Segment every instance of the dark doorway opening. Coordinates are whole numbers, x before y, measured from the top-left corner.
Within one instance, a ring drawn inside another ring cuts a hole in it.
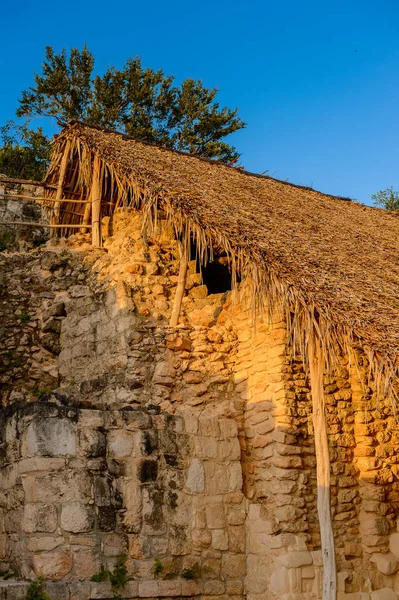
[[[191,247],[191,254],[192,258],[196,257],[196,271],[202,273],[202,283],[207,286],[208,294],[221,294],[232,290],[232,277],[231,270],[227,256],[223,251],[217,252],[217,249],[214,249],[214,254],[213,261],[209,261],[205,266],[200,264],[196,251],[196,244],[192,240]]]

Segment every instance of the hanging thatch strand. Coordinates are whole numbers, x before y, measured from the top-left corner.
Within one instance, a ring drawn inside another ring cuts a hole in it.
[[[60,222],[67,224],[82,224],[86,201],[91,187],[94,155],[98,155],[101,165],[101,216],[109,215],[118,207],[130,205],[142,209],[147,230],[156,227],[158,209],[163,209],[186,250],[194,237],[202,264],[212,259],[213,247],[221,247],[228,254],[235,287],[238,274],[248,285],[254,311],[282,308],[286,316],[292,343],[306,358],[310,331],[319,338],[327,366],[331,366],[338,348],[346,350],[359,341],[368,355],[373,375],[382,392],[392,389],[392,380],[396,378],[399,353],[399,253],[399,221],[394,214],[266,177],[257,176],[205,160],[132,140],[123,135],[98,129],[78,122],[71,122],[56,139],[47,182],[53,186],[58,182],[63,155],[66,147],[70,157],[63,190],[64,197],[82,198],[81,216],[66,214],[67,206],[60,203]],[[46,194],[54,198],[55,190],[49,189]]]

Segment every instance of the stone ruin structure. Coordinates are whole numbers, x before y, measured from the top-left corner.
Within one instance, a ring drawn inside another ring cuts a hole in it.
[[[307,355],[313,335],[297,296],[288,292],[285,304],[278,295],[278,286],[264,280],[233,244],[229,248],[212,222],[213,256],[200,233],[205,217],[199,205],[191,207],[183,224],[192,221],[185,239],[164,199],[153,217],[155,190],[147,206],[143,180],[137,184],[142,200],[133,202],[132,187],[124,189],[124,199],[108,210],[113,192],[120,198],[123,186],[101,188],[100,245],[93,245],[84,194],[71,212],[81,212],[80,228],[68,228],[78,215],[67,218],[67,199],[78,198],[71,176],[77,178],[71,139],[82,144],[88,161],[90,143],[104,160],[111,161],[113,144],[134,145],[137,156],[151,152],[154,172],[146,173],[161,195],[167,184],[156,178],[162,157],[170,162],[176,205],[184,210],[184,182],[175,172],[181,159],[205,172],[217,195],[213,172],[247,182],[248,174],[138,143],[73,123],[57,141],[69,145],[70,172],[64,173],[62,194],[50,177],[63,168],[56,152],[46,186],[29,190],[33,195],[57,200],[50,220],[66,226],[40,246],[0,252],[0,327],[2,342],[0,353],[0,599],[25,599],[30,581],[43,576],[50,600],[130,599],[269,600],[394,600],[399,598],[399,458],[399,430],[394,409],[395,373],[393,366],[395,329],[378,343],[376,321],[385,327],[376,302],[373,315],[364,308],[350,338],[345,317],[338,324],[336,297],[350,319],[352,308],[361,306],[354,264],[341,249],[333,258],[344,257],[339,269],[321,255],[317,262],[301,236],[304,222],[316,244],[329,244],[321,212],[350,224],[355,246],[349,246],[347,230],[342,230],[343,243],[358,263],[367,259],[353,249],[366,245],[372,260],[372,227],[386,227],[376,269],[393,248],[391,240],[398,229],[394,215],[264,178],[252,178],[261,201],[263,184],[287,192],[288,213],[297,201],[297,211],[282,243],[303,246],[303,274],[288,273],[287,256],[280,252],[281,279],[294,287],[314,275],[312,267],[326,278],[326,263],[332,278],[307,289],[306,301],[323,336]],[[368,270],[367,293],[390,296],[393,272],[387,288]],[[242,243],[257,258],[249,233],[249,215],[239,214]],[[9,182],[0,192],[0,203],[21,192],[21,182]],[[127,572],[120,583],[111,579],[121,561]],[[256,302],[262,284],[273,303]],[[39,218],[48,218],[46,202],[37,202]],[[318,392],[316,358],[324,353]],[[320,412],[314,402],[319,393],[325,403]],[[274,268],[271,254],[263,254],[269,270]],[[325,456],[322,436],[324,426],[329,449]],[[330,519],[333,536],[322,537]],[[206,206],[207,189],[201,190],[200,201]],[[327,464],[328,488],[322,482]],[[275,237],[270,246],[279,254]],[[395,309],[393,299],[389,307],[391,318]],[[127,161],[124,148],[119,162]],[[96,200],[91,190],[91,209]]]

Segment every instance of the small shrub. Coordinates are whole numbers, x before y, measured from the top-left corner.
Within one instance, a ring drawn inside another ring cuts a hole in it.
[[[196,580],[200,578],[201,576],[201,568],[199,564],[198,563],[194,563],[191,567],[183,570],[181,574],[182,578],[186,579],[187,580]]]
[[[154,577],[157,577],[161,575],[164,569],[164,567],[162,563],[159,559],[156,559],[155,564],[154,562],[153,573]]]
[[[107,580],[109,576],[109,571],[103,567],[101,567],[100,571],[92,576],[91,579],[91,581],[96,582],[102,582]]]
[[[29,313],[23,312],[15,315],[15,318],[21,320],[21,322],[26,323],[30,321],[31,320],[31,316]]]
[[[10,231],[2,231],[4,232],[0,232],[0,252],[2,252],[8,249],[14,243],[15,239],[15,235]]]
[[[91,581],[98,582],[102,582],[108,580],[110,581],[113,594],[114,600],[123,600],[123,599],[118,590],[123,587],[130,579],[128,576],[126,565],[127,555],[122,555],[117,557],[116,564],[115,568],[111,571],[103,568],[96,574],[91,577]]]
[[[49,395],[53,391],[48,387],[46,387],[40,388],[37,384],[33,387],[32,392],[33,396],[39,400],[40,401],[46,400]]]
[[[109,577],[113,591],[114,591],[122,587],[129,581],[129,577],[127,575],[127,570],[126,565],[127,555],[122,555],[118,557],[117,556],[116,565],[113,571],[109,573]]]
[[[27,591],[26,600],[51,600],[44,590],[45,580],[40,577],[34,581],[29,584]]]

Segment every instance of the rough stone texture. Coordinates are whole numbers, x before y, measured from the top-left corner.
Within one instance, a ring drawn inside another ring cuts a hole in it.
[[[13,221],[19,221],[33,223],[48,223],[47,213],[42,209],[40,202],[36,201],[35,198],[43,196],[43,187],[38,184],[16,179],[8,178],[0,174],[0,249],[23,251],[33,248],[45,242],[49,236],[49,229],[44,227],[36,226],[7,225],[1,224]],[[27,196],[25,198],[16,198],[17,195]]]
[[[287,358],[287,329],[280,314],[253,329],[250,312],[243,306],[233,305],[229,294],[208,295],[191,260],[180,321],[176,329],[168,326],[177,280],[177,246],[163,220],[157,233],[143,242],[140,216],[134,211],[117,212],[103,249],[92,249],[82,234],[28,253],[0,255],[0,278],[5,300],[1,307],[4,369],[0,372],[3,408],[0,417],[0,560],[18,576],[31,579],[42,569],[54,581],[54,594],[69,593],[70,599],[113,598],[109,583],[88,582],[101,566],[113,570],[117,557],[126,552],[128,570],[135,578],[124,592],[126,598],[191,597],[261,600],[312,600],[321,599],[322,565],[316,503],[317,495],[309,383],[301,361]],[[399,508],[398,427],[388,400],[375,398],[372,381],[365,387],[368,371],[367,359],[359,353],[357,366],[343,356],[334,372],[324,379],[332,478],[332,507],[338,571],[338,600],[372,600],[396,598],[399,593],[399,540],[395,520]],[[181,578],[189,570],[200,571],[198,581]],[[158,578],[153,577],[155,559],[164,567]],[[15,319],[26,311],[31,319]]]

